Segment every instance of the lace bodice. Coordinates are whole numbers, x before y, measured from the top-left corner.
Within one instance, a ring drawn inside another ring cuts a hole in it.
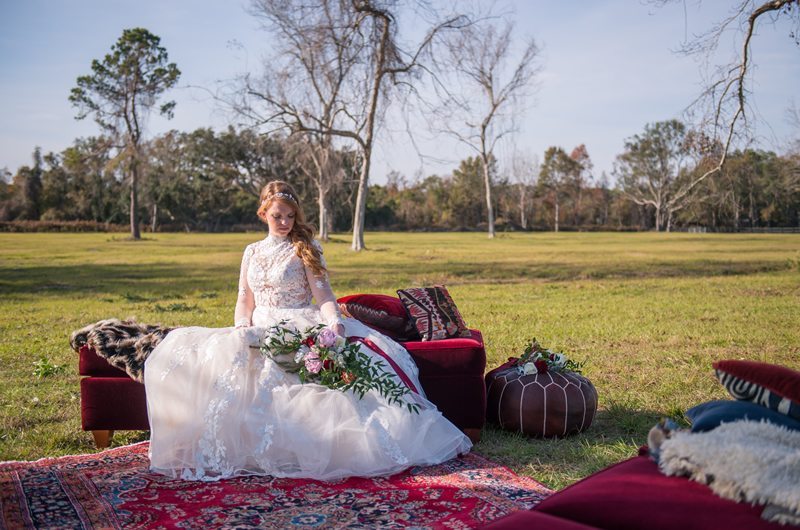
[[[244,252],[240,276],[236,321],[236,325],[248,325],[255,308],[278,309],[297,309],[311,307],[313,299],[322,310],[328,320],[336,319],[338,312],[322,306],[328,301],[335,308],[335,297],[330,287],[327,275],[315,276],[302,262],[289,238],[269,235],[265,239],[248,245]],[[322,249],[318,242],[314,240],[313,245],[322,253]],[[326,265],[323,257],[321,264]],[[246,318],[248,323],[242,322]]]

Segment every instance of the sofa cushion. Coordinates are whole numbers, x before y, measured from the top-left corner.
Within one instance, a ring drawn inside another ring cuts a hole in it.
[[[719,381],[736,400],[751,401],[800,421],[800,372],[781,366],[756,361],[736,360],[716,361],[713,365]]]
[[[800,422],[785,415],[749,401],[727,400],[716,400],[700,404],[687,410],[686,415],[692,422],[691,431],[696,432],[710,431],[723,423],[728,423],[740,420],[765,421],[795,430],[800,430]]]
[[[744,503],[737,503],[718,497],[706,486],[681,477],[669,477],[662,474],[655,463],[646,456],[638,456],[604,469],[558,492],[540,503],[533,509],[558,517],[572,520],[586,525],[619,530],[647,528],[651,530],[671,529],[692,530],[703,530],[711,528],[724,528],[728,530],[749,530],[786,528],[774,523],[770,523],[760,518],[762,508]]]
[[[486,363],[486,357],[481,333],[476,330],[470,330],[470,338],[454,338],[435,341],[411,341],[403,344],[409,352],[420,370],[426,377],[439,376],[479,375],[482,381]]]
[[[460,313],[445,286],[428,287],[402,289],[397,291],[398,295],[418,333],[423,341],[430,341],[456,337],[469,337],[470,333]]]

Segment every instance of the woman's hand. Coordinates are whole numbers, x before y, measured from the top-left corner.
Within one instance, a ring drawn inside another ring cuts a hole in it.
[[[331,328],[336,334],[342,337],[346,338],[344,325],[341,323],[335,323]]]

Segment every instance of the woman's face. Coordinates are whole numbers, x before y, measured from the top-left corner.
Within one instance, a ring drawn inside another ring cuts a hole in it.
[[[294,225],[295,219],[295,212],[293,208],[276,199],[267,210],[266,215],[267,222],[269,229],[269,233],[282,237],[288,235],[291,231]]]

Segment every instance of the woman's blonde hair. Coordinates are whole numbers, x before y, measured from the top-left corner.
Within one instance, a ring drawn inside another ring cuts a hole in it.
[[[270,182],[263,187],[260,196],[260,205],[257,211],[258,217],[267,223],[267,212],[274,202],[277,201],[293,209],[295,215],[293,227],[288,236],[295,247],[297,256],[303,261],[304,265],[309,267],[317,277],[325,274],[326,270],[322,263],[321,254],[317,247],[313,244],[314,230],[313,226],[307,223],[302,209],[299,203],[298,195],[291,185],[283,181],[276,180]]]

